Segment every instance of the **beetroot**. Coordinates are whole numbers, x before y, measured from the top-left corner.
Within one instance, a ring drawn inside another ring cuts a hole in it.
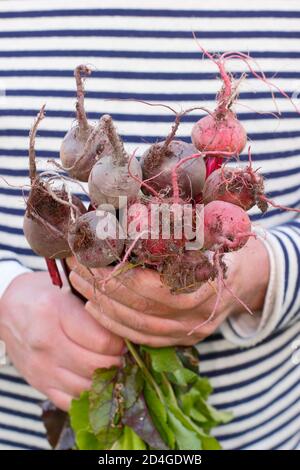
[[[62,190],[54,190],[53,193],[59,200],[54,199],[52,195],[48,193],[48,188],[40,181],[33,186],[27,202],[27,207],[23,224],[23,230],[26,238],[33,251],[39,255],[48,258],[64,258],[70,255],[71,251],[67,239],[68,229],[70,222],[71,214],[71,210],[68,204],[68,195],[66,191]],[[72,203],[78,208],[79,212],[83,214],[86,210],[79,198],[72,196]],[[66,205],[59,201],[66,201]]]
[[[209,259],[206,253],[199,251],[195,251],[191,250],[183,253],[178,256],[174,256],[166,259],[163,264],[160,270],[161,272],[161,280],[166,286],[170,288],[171,293],[176,294],[193,292],[197,290],[205,283],[210,280],[214,280],[217,274],[217,270]]]
[[[67,236],[68,228],[72,214],[79,214],[85,212],[85,208],[81,201],[75,196],[70,196],[64,188],[60,189],[51,189],[51,183],[43,180],[36,174],[35,149],[35,141],[38,125],[44,117],[44,112],[45,106],[43,106],[39,113],[30,133],[29,156],[29,160],[31,188],[27,202],[27,206],[24,221],[23,228],[26,239],[35,253],[46,258],[63,258],[67,256],[71,253],[67,240]]]
[[[111,116],[105,115],[101,117],[104,131],[108,138],[111,145],[111,148],[103,152],[102,156],[92,168],[89,178],[89,192],[91,200],[94,206],[102,204],[111,204],[116,208],[126,204],[126,197],[129,202],[136,198],[140,188],[140,183],[142,179],[142,173],[140,165],[138,161],[134,156],[130,159],[124,148],[123,142],[118,135],[114,126]]]
[[[104,151],[110,151],[110,145],[107,137],[104,132],[101,120],[96,126],[89,124],[87,118],[84,106],[84,88],[82,79],[82,75],[87,76],[91,74],[91,69],[83,64],[76,67],[74,74],[76,79],[77,95],[76,111],[77,117],[77,124],[67,132],[61,144],[60,153],[60,158],[64,169],[68,172],[70,176],[80,181],[87,182],[91,170],[94,164]]]
[[[224,252],[231,251],[235,251],[243,247],[251,235],[251,222],[246,212],[237,205],[222,201],[214,201],[207,204],[204,208],[204,248],[208,250]]]
[[[122,253],[124,245],[124,237],[123,232],[114,214],[106,211],[97,210],[93,210],[77,218],[75,222],[70,226],[69,230],[68,241],[73,253],[79,262],[85,266],[91,268],[97,268],[104,267],[119,259]]]
[[[141,162],[143,172],[143,176],[145,180],[151,179],[148,184],[158,192],[170,197],[172,194],[172,189],[171,178],[172,170],[177,163],[184,158],[197,153],[196,148],[191,144],[178,140],[173,140],[167,146],[165,141],[154,144],[146,151],[142,157]],[[182,165],[177,175],[181,198],[196,198],[202,191],[206,173],[204,159],[201,157],[189,161]],[[143,188],[143,191],[147,194],[150,192]]]
[[[159,265],[166,257],[181,253],[183,252],[186,242],[183,232],[177,233],[175,227],[177,221],[176,216],[177,207],[172,205],[172,200],[168,199],[162,201],[153,198],[148,201],[141,201],[131,205],[128,209],[128,214],[127,218],[128,224],[127,230],[130,241],[133,245],[132,251],[139,263]]]
[[[268,209],[268,204],[261,198],[264,194],[264,181],[262,176],[252,170],[251,166],[244,168],[221,168],[213,172],[206,180],[203,190],[203,202],[206,204],[212,201],[217,200],[228,202],[235,204],[247,211],[257,204],[260,209],[264,212]]]
[[[223,153],[224,152],[229,152],[233,155],[239,155],[245,147],[247,140],[247,136],[246,131],[233,112],[228,110],[224,113],[216,112],[212,115],[207,115],[194,124],[192,131],[192,142],[197,149],[206,153],[209,153],[210,151]]]

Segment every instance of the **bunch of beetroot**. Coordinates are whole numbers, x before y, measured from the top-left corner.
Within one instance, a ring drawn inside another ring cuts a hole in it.
[[[177,114],[170,133],[164,140],[155,143],[148,148],[139,161],[134,155],[129,155],[110,115],[102,115],[96,125],[88,122],[84,105],[84,77],[90,75],[91,70],[82,64],[75,69],[77,92],[76,112],[78,121],[65,136],[60,149],[61,164],[56,164],[57,170],[37,174],[36,170],[34,145],[38,124],[44,116],[44,106],[40,112],[30,134],[30,148],[29,153],[31,186],[24,223],[24,233],[31,247],[36,253],[48,259],[65,258],[73,254],[87,268],[98,268],[114,264],[113,274],[120,271],[128,260],[134,265],[151,267],[159,272],[163,283],[169,287],[172,293],[188,293],[196,290],[205,283],[217,279],[218,286],[225,285],[226,267],[223,257],[225,253],[241,249],[252,234],[248,212],[255,204],[265,213],[270,202],[265,195],[263,178],[252,166],[250,150],[248,166],[239,165],[239,155],[246,146],[247,135],[232,108],[238,94],[237,89],[239,83],[225,69],[226,60],[233,58],[229,55],[213,56],[205,52],[218,65],[223,85],[217,97],[216,109],[195,123],[192,130],[190,144],[178,139],[176,135],[182,116],[191,110]],[[204,241],[198,245],[182,231],[180,236],[174,234],[179,215],[188,204],[191,213],[190,228],[194,230],[194,238],[199,239],[197,230],[203,231]],[[69,191],[70,182],[87,182],[90,205],[88,209]],[[163,207],[154,229],[154,207]],[[162,229],[167,219],[171,233],[165,238]],[[129,226],[135,228],[133,237]],[[201,218],[202,224],[195,223]]]

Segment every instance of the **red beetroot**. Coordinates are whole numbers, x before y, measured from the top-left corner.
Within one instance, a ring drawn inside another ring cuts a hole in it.
[[[43,180],[38,176],[36,171],[35,150],[35,139],[39,123],[44,117],[44,112],[45,106],[43,106],[38,114],[30,133],[29,154],[29,172],[31,184],[31,189],[27,201],[27,206],[23,224],[23,228],[26,239],[35,253],[46,258],[63,258],[67,256],[71,253],[67,240],[67,234],[71,216],[76,213],[77,215],[85,212],[85,208],[81,201],[75,196],[70,196],[65,189],[51,189],[51,183]]]
[[[128,236],[132,245],[132,252],[140,263],[159,265],[166,257],[178,254],[183,252],[186,240],[182,231],[176,231],[176,227],[182,222],[179,211],[176,215],[179,205],[175,206],[172,205],[172,200],[168,199],[162,201],[152,198],[149,202],[143,201],[132,204],[128,209],[127,222],[128,226],[127,228]]]
[[[251,234],[251,222],[246,212],[238,206],[224,201],[214,201],[207,204],[204,208],[204,249],[222,252],[235,251],[243,247]]]
[[[87,213],[81,216],[70,226],[68,238],[69,244],[78,261],[85,266],[91,268],[97,268],[104,267],[119,259],[122,253],[124,245],[124,239],[123,232],[114,214],[100,210],[87,212]]]
[[[245,147],[247,140],[247,136],[246,131],[233,112],[228,110],[224,113],[215,112],[213,115],[207,115],[194,124],[191,135],[194,146],[200,151],[207,153],[211,151],[216,152],[230,152],[234,155],[239,155]]]
[[[253,170],[250,165],[245,168],[221,168],[213,172],[206,180],[203,190],[203,202],[206,204],[212,201],[217,200],[228,202],[235,204],[247,211],[257,204],[260,209],[265,212],[269,206],[263,198],[264,194],[264,182],[263,177]]]

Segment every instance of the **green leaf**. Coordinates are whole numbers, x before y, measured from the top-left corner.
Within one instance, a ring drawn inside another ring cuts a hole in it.
[[[76,439],[77,445],[79,450],[104,450],[97,438],[93,433],[85,430],[79,430],[76,435]]]
[[[150,354],[152,367],[154,371],[159,373],[162,372],[173,372],[183,367],[180,361],[177,356],[174,348],[170,347],[160,348],[154,349],[149,347],[143,346],[143,350]]]
[[[151,416],[155,426],[158,431],[163,439],[170,449],[175,449],[175,437],[174,433],[169,426],[167,422],[167,415],[166,408],[165,404],[160,401],[154,389],[147,383],[145,383],[144,391],[144,395],[148,408],[150,416]]]
[[[212,426],[215,426],[219,424],[225,424],[229,422],[233,419],[233,414],[230,412],[224,411],[220,411],[215,408],[206,402],[203,398],[199,397],[197,401],[197,407],[201,413],[202,413],[212,422]]]
[[[134,432],[134,430],[127,426],[125,426],[122,435],[114,444],[111,449],[112,450],[147,450],[147,447],[143,440]]]
[[[203,450],[222,450],[222,448],[220,444],[217,440],[217,439],[212,436],[206,435],[201,437],[201,441]]]
[[[168,411],[168,422],[176,437],[177,446],[179,450],[202,450],[200,439],[198,435],[193,431],[185,427],[182,423],[172,412],[173,411]]]
[[[198,376],[198,379],[194,385],[195,389],[197,389],[201,394],[204,400],[207,400],[210,394],[212,393],[213,389],[209,381],[206,377],[202,377]]]
[[[78,399],[73,399],[71,403],[70,411],[69,412],[71,421],[71,425],[74,431],[85,430],[89,428],[89,391],[83,391]]]

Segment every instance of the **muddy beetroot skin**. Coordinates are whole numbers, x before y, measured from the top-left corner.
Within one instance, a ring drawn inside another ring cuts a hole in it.
[[[247,136],[246,131],[233,112],[228,110],[225,115],[219,115],[216,113],[204,117],[194,124],[192,132],[192,141],[195,147],[199,150],[205,152],[213,151],[214,152],[219,151],[220,153],[225,152],[232,152],[233,155],[239,155],[245,147],[247,140]]]
[[[161,279],[163,283],[170,288],[171,292],[175,294],[195,292],[197,290],[207,281],[215,279],[217,272],[211,261],[209,259],[206,253],[199,251],[190,250],[181,254],[180,256],[167,258],[161,268]]]
[[[224,201],[212,201],[204,207],[204,248],[208,250],[217,251],[219,250],[224,252],[231,251],[235,251],[241,248],[246,244],[251,232],[251,222],[246,212],[238,206]]]
[[[203,190],[203,202],[206,204],[212,201],[217,200],[228,202],[238,205],[246,211],[250,210],[256,203],[263,213],[267,210],[268,204],[261,199],[264,194],[264,182],[263,177],[256,172],[249,166],[245,168],[221,168],[213,172],[206,180]]]
[[[166,150],[162,151],[165,142],[154,144],[146,151],[142,157],[141,162],[143,173],[143,177],[145,180],[152,178],[148,185],[154,188],[157,192],[161,192],[168,196],[172,195],[172,170],[177,163],[181,160],[197,153],[197,149],[191,144],[178,140],[174,140],[169,143]],[[178,169],[177,174],[181,197],[191,197],[196,198],[201,192],[204,184],[206,172],[204,160],[201,156],[186,162]],[[148,191],[143,189],[146,194]]]
[[[124,240],[122,230],[114,214],[104,211],[97,210],[88,212],[77,219],[75,223],[70,226],[68,238],[69,244],[78,261],[85,266],[91,268],[97,268],[104,267],[119,259],[122,253],[124,245]],[[105,230],[105,238],[102,236]]]
[[[70,255],[71,251],[67,240],[67,236],[71,214],[70,207],[59,202],[53,199],[41,182],[33,186],[27,202],[27,208],[24,219],[23,228],[26,239],[34,252],[40,256],[48,258],[64,258]],[[72,202],[78,209],[79,213],[83,214],[86,210],[79,198],[72,196]],[[65,201],[68,201],[68,196],[66,192],[62,191],[54,191],[55,195]]]

